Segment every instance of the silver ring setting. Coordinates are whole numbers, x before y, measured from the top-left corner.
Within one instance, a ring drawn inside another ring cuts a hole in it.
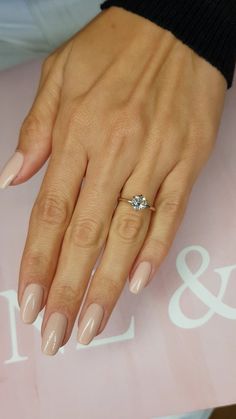
[[[153,211],[157,210],[154,208],[156,207],[151,206],[148,201],[144,195],[140,194],[141,195],[135,195],[130,199],[122,197],[119,198],[119,201],[123,201],[127,202],[131,205],[134,210],[139,211],[145,209],[149,209]]]

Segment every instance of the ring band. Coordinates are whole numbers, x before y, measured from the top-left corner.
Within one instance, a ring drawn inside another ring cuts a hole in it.
[[[131,198],[133,199],[124,198],[126,197],[119,197],[119,199],[117,200],[127,202],[134,208],[132,209],[136,210],[149,209],[153,211],[157,211],[155,207],[150,205],[144,195],[135,195]]]

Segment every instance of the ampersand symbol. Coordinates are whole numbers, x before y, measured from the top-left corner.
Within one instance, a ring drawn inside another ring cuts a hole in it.
[[[236,318],[236,309],[229,306],[222,301],[227,287],[231,272],[236,268],[236,265],[227,266],[222,268],[214,269],[220,276],[221,284],[217,297],[213,294],[201,283],[198,280],[207,268],[210,260],[209,254],[205,248],[196,245],[194,246],[189,246],[183,249],[179,254],[176,260],[176,266],[179,274],[183,281],[183,283],[175,292],[171,298],[168,309],[169,317],[173,323],[182,328],[195,328],[203,325],[216,313],[228,319],[235,320]],[[188,287],[194,294],[198,298],[209,308],[206,314],[197,319],[192,319],[185,316],[181,309],[180,303],[180,299],[183,293]],[[186,261],[186,257],[189,252],[194,250],[199,252],[202,257],[202,263],[198,270],[193,274],[188,267]]]

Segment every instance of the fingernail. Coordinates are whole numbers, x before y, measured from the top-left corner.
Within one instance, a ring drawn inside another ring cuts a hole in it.
[[[138,293],[144,288],[147,283],[149,279],[150,273],[151,275],[152,265],[148,262],[145,261],[140,263],[136,269],[132,278],[129,285],[129,290],[133,293],[137,294]]]
[[[88,344],[95,337],[97,332],[99,328],[103,317],[103,312],[104,314],[103,308],[99,304],[93,303],[87,308],[87,309],[80,324],[79,323],[78,334],[78,341],[82,344]]]
[[[32,283],[27,286],[24,292],[20,306],[20,310],[21,318],[24,323],[30,323],[34,322],[37,317],[40,310],[43,298],[44,292],[43,287],[38,284],[34,284]]]
[[[24,161],[24,157],[22,153],[18,151],[16,151],[13,155],[7,162],[3,168],[1,173],[0,174],[0,188],[3,189],[7,187],[17,175],[22,167]]]
[[[51,314],[51,315],[48,320],[43,334],[42,343],[42,350],[44,354],[49,355],[55,355],[60,347],[63,341],[65,334],[67,326],[67,317],[63,314],[55,312],[56,313]]]

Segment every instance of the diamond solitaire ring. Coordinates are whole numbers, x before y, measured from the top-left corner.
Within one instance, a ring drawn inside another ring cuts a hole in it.
[[[150,209],[150,210],[154,211],[156,210],[155,207],[154,207],[150,205],[144,195],[135,195],[130,199],[121,197],[120,196],[119,201],[123,201],[127,202],[132,206],[134,210]]]

